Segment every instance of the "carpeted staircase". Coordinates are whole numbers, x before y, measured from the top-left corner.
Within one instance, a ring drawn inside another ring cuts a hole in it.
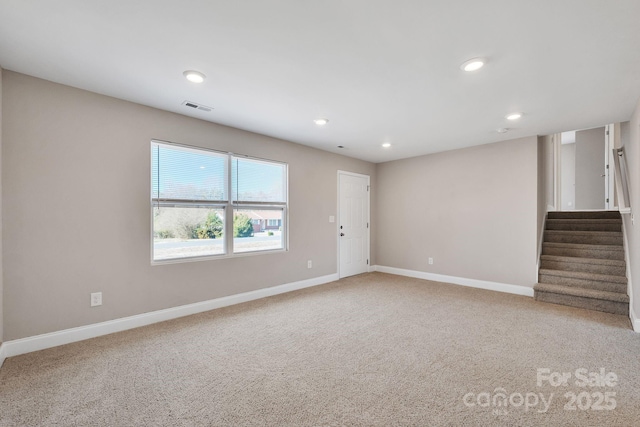
[[[609,211],[576,212],[549,212],[546,224],[539,273],[538,283],[534,288],[535,300],[617,314],[628,315],[629,309],[629,298],[627,294],[626,264],[623,245],[622,220],[619,212]]]

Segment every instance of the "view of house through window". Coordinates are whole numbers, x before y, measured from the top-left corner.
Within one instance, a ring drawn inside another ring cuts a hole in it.
[[[287,164],[270,161],[254,159],[206,150],[152,141],[152,166],[151,192],[152,196],[153,253],[152,260],[159,261],[186,258],[220,256],[259,251],[281,250],[286,248]]]

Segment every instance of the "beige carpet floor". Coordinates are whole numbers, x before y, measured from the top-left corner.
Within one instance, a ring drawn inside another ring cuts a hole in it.
[[[355,426],[507,426],[631,426],[640,424],[640,335],[633,332],[626,317],[537,302],[529,298],[372,272],[317,287],[7,359],[0,371],[0,426]],[[581,387],[574,371],[601,372],[616,374],[618,381]],[[546,368],[552,373],[571,373],[566,385],[552,386],[546,380],[538,387],[537,371]],[[502,392],[508,397],[506,407],[499,398]]]

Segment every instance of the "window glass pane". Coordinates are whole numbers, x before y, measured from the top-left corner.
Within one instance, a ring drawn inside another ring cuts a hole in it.
[[[287,164],[239,157],[228,154],[152,141],[151,169],[152,173],[151,187],[153,218],[153,260],[157,261],[218,255],[225,255],[225,250],[234,248],[233,253],[252,252],[285,249],[286,231],[287,177]],[[231,201],[235,204],[234,215],[224,216],[225,212],[231,213]],[[224,229],[235,231],[228,236],[224,236]]]
[[[234,209],[234,253],[238,253],[280,249],[284,249],[282,225],[284,213],[282,209],[262,210],[238,209]]]
[[[227,156],[203,150],[195,150],[181,147],[169,146],[162,144],[154,144],[152,151],[152,198],[157,199],[210,200],[227,200],[226,194],[227,166]]]
[[[256,160],[233,157],[232,162],[232,200],[239,201],[282,202],[286,202],[285,173],[286,165]]]
[[[224,210],[200,207],[153,207],[153,230],[154,260],[165,260],[170,259],[202,256],[219,255],[224,253]]]

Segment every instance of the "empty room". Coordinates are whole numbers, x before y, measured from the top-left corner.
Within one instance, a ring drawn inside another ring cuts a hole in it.
[[[0,0],[0,426],[634,426],[640,418],[640,226],[634,223],[640,208],[640,4],[637,0],[443,1],[376,1],[62,0]]]

